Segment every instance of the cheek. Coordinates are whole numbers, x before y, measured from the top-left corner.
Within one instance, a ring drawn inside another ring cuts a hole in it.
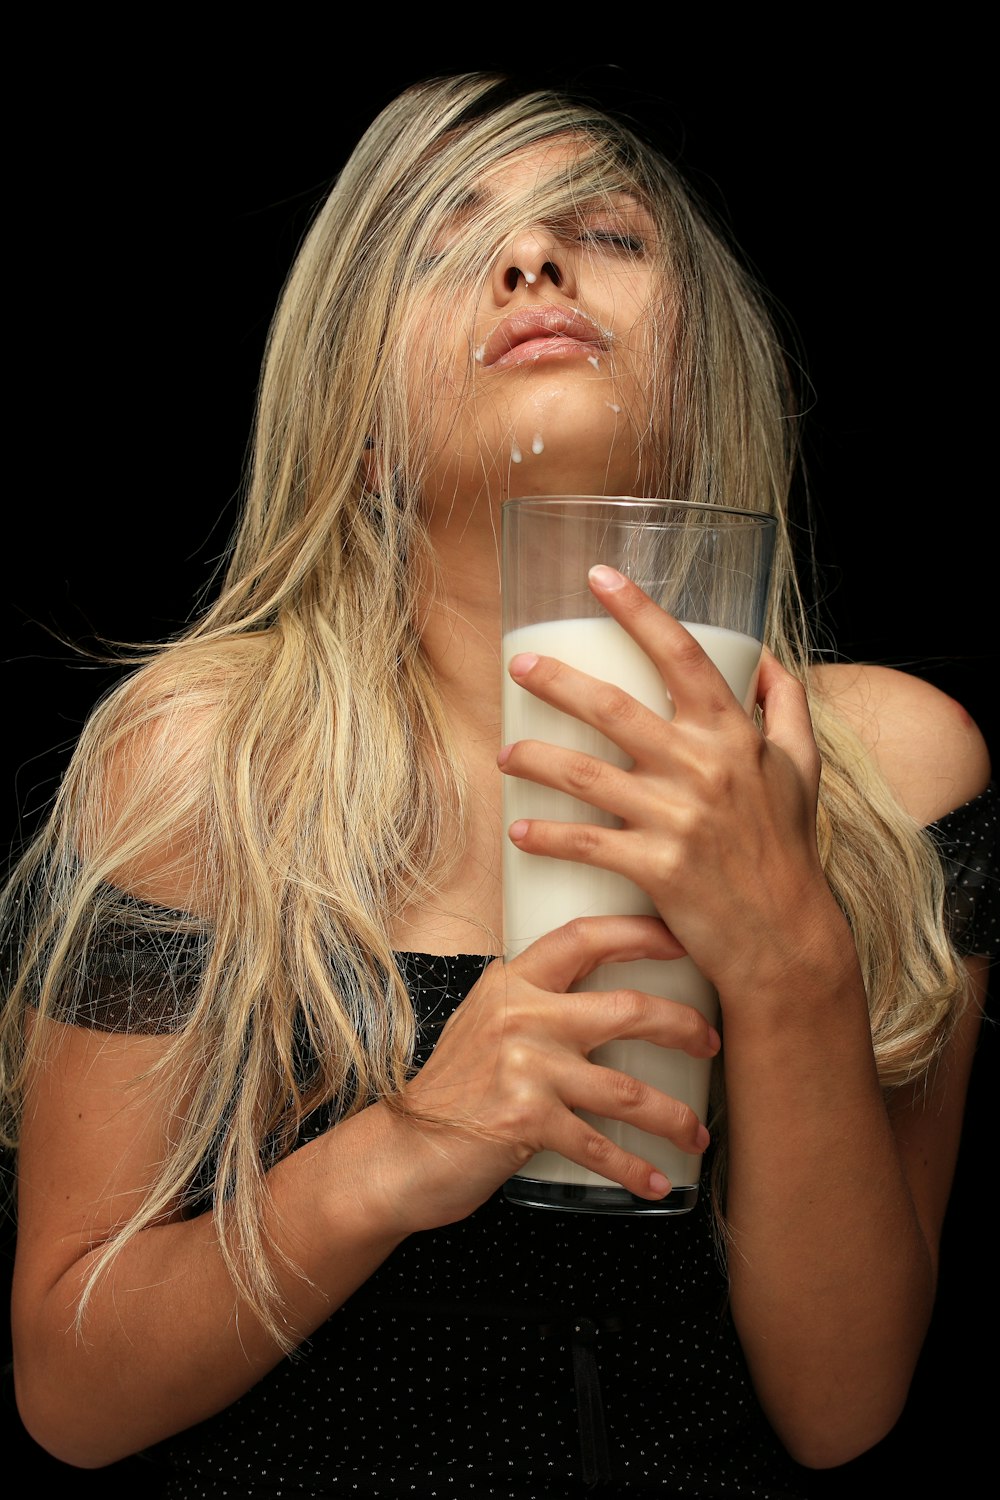
[[[407,392],[408,452],[409,473],[425,476],[434,472],[441,473],[447,462],[446,456],[454,426],[456,405],[448,372],[432,361],[418,356],[409,363]]]
[[[620,299],[621,316],[619,325],[621,341],[629,353],[633,366],[651,374],[651,362],[656,339],[658,311],[650,299],[645,285],[623,287]]]
[[[447,441],[449,432],[453,431],[469,396],[472,351],[467,318],[463,319],[448,311],[430,305],[413,321],[405,343],[407,401],[411,432],[416,438],[425,433],[432,448]]]

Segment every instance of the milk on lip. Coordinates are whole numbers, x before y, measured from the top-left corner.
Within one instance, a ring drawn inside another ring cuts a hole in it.
[[[552,656],[599,679],[613,681],[667,720],[675,709],[658,671],[638,645],[610,618],[588,618],[532,624],[506,634],[503,641],[503,742],[531,738],[594,755],[625,768],[631,764],[623,752],[590,726],[540,701],[510,678],[508,667],[513,656],[524,651]],[[504,839],[504,954],[509,960],[542,935],[579,915],[656,914],[650,898],[625,877],[589,866],[525,853]],[[592,1060],[643,1079],[668,1095],[682,1099],[705,1121],[712,1062],[642,1041],[613,1041],[593,1052]],[[576,987],[581,990],[638,989],[694,1006],[715,1025],[719,1009],[715,991],[688,957],[671,961],[645,960],[601,966]],[[518,818],[544,818],[614,827],[619,820],[566,794],[508,775],[503,782],[505,828]],[[716,626],[686,624],[723,674],[735,696],[749,710],[754,704],[760,647],[754,639]],[[680,1151],[671,1142],[618,1121],[595,1118],[580,1111],[617,1144],[650,1160],[676,1187],[697,1184],[701,1158]],[[614,1183],[548,1150],[534,1157],[520,1170],[520,1176],[587,1187],[616,1187]]]
[[[580,319],[600,336],[600,353],[604,353],[612,346],[616,337],[612,330],[602,325],[588,312],[577,306],[568,307],[549,301],[534,302],[510,311],[494,325],[483,341],[473,349],[473,357],[476,363],[484,365],[487,346],[494,331],[511,319],[526,320],[546,314],[555,313],[568,320]],[[572,338],[577,337],[572,331],[548,328],[539,336],[555,336],[561,332]],[[593,365],[598,368],[598,358],[596,354],[587,357]],[[537,280],[532,274],[528,279]]]

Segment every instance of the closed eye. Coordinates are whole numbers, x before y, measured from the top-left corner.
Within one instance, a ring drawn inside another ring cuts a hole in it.
[[[578,237],[581,243],[591,244],[635,257],[645,255],[646,243],[642,237],[624,230],[607,228],[586,228],[581,231]]]
[[[648,211],[628,194],[617,195],[612,203],[595,203],[577,215],[575,226],[567,225],[578,243],[593,247],[595,251],[633,258],[641,258],[649,252],[656,239],[656,228]]]

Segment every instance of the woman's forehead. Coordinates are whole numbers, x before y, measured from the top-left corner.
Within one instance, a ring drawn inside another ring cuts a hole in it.
[[[495,194],[544,186],[556,179],[563,181],[581,173],[585,164],[593,158],[593,147],[578,136],[565,134],[519,148],[500,161],[496,168],[484,176],[482,186],[485,191]]]

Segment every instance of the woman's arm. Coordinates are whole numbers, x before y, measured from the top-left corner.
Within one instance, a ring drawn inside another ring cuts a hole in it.
[[[696,643],[630,584],[607,590],[598,583],[594,591],[660,667],[677,709],[669,725],[603,685],[550,660],[511,665],[529,691],[597,726],[631,756],[632,770],[590,766],[551,747],[523,744],[506,754],[503,770],[570,790],[586,777],[587,799],[623,819],[619,830],[533,822],[516,840],[523,850],[596,863],[628,875],[650,893],[665,921],[719,990],[723,1015],[730,1167],[727,1209],[733,1313],[762,1404],[793,1457],[814,1467],[843,1463],[885,1435],[902,1408],[931,1313],[940,1230],[949,1191],[980,1013],[971,1003],[928,1086],[886,1105],[876,1075],[866,997],[850,930],[822,874],[815,834],[819,765],[803,688],[766,655],[761,674],[762,734],[742,712]],[[921,821],[936,817],[980,792],[989,774],[985,747],[966,715],[933,688],[895,674],[864,685],[873,748],[904,805]]]
[[[576,923],[547,936],[508,966],[494,962],[449,1023],[431,1059],[406,1090],[409,1112],[382,1103],[366,1109],[290,1155],[266,1177],[266,1225],[289,1338],[299,1342],[360,1286],[406,1235],[465,1217],[538,1150],[549,1147],[600,1170],[642,1196],[661,1197],[668,1185],[655,1179],[650,1165],[613,1147],[572,1111],[578,1105],[670,1135],[686,1151],[703,1149],[703,1129],[690,1109],[588,1063],[586,1054],[615,1035],[634,1035],[711,1057],[720,1039],[696,1011],[628,996],[580,995],[567,1007],[564,991],[604,961],[676,957],[680,947],[655,917]],[[130,1238],[90,1294],[79,1333],[74,1325],[80,1298],[101,1247],[135,1215],[157,1174],[185,1110],[182,1085],[153,1071],[170,1042],[161,1036],[119,1035],[39,1019],[46,1044],[25,1105],[19,1157],[19,1227],[12,1312],[18,1401],[27,1429],[56,1456],[83,1466],[103,1465],[209,1417],[245,1392],[282,1357],[275,1339],[238,1297],[219,1246],[214,1215],[172,1216]],[[156,905],[198,912],[211,922],[221,896],[205,882],[216,864],[196,840],[209,819],[189,818],[186,833],[149,796],[153,784],[164,808],[188,808],[205,780],[216,730],[209,690],[195,709],[159,714],[158,704],[171,701],[170,684],[137,678],[128,722],[140,727],[117,742],[96,795],[112,884]],[[165,831],[140,853],[135,829],[158,825]]]
[[[510,965],[492,964],[448,1025],[430,1061],[409,1087],[410,1117],[385,1104],[373,1105],[296,1151],[267,1174],[266,1215],[291,1340],[303,1340],[368,1278],[404,1236],[467,1216],[538,1149],[554,1148],[651,1198],[666,1192],[648,1164],[619,1150],[571,1112],[575,1104],[669,1135],[686,1151],[704,1149],[704,1131],[689,1109],[588,1063],[587,1052],[613,1036],[633,1035],[709,1057],[718,1049],[718,1037],[696,1011],[635,996],[577,995],[567,1007],[564,991],[602,962],[677,957],[678,945],[655,918],[624,918],[572,924],[540,940]],[[13,1306],[16,1387],[24,1424],[42,1445],[69,1463],[101,1466],[181,1430],[230,1404],[277,1363],[282,1354],[273,1338],[237,1296],[219,1248],[213,1214],[169,1220],[135,1235],[91,1293],[79,1334],[74,1327],[78,1302],[99,1247],[135,1213],[169,1144],[184,1099],[148,1076],[167,1043],[161,1038],[110,1035],[48,1021],[50,1047],[27,1100],[19,1162],[19,1228]],[[166,898],[146,881],[143,895]]]
[[[852,947],[840,947],[833,921],[816,979],[793,965],[789,984],[757,993],[754,1006],[734,1004],[725,1024],[732,1173],[728,1209],[734,1239],[730,1258],[734,1314],[762,1403],[794,1456],[817,1467],[842,1462],[884,1436],[902,1410],[932,1311],[941,1233],[957,1157],[966,1093],[981,1022],[988,964],[971,959],[969,1002],[930,1078],[895,1092],[887,1107],[876,1084],[866,1002]],[[822,668],[819,685],[833,706],[851,722],[905,809],[923,825],[979,794],[990,776],[982,737],[960,706],[923,681],[882,669]]]
[[[858,1017],[860,983],[791,982],[787,996],[759,993],[760,1013],[727,1026],[727,1106],[730,1129],[729,1254],[733,1313],[759,1398],[791,1454],[804,1464],[820,1467],[846,1462],[885,1436],[902,1411],[932,1311],[941,1230],[957,1153],[965,1095],[981,1018],[986,963],[970,964],[975,984],[969,1005],[926,1090],[914,1085],[884,1105]]]
[[[93,1293],[80,1332],[74,1328],[77,1302],[97,1250],[136,1210],[170,1141],[172,1119],[184,1100],[169,1100],[143,1076],[166,1045],[160,1038],[121,1037],[47,1021],[59,1034],[27,1100],[19,1158],[17,1247],[12,1308],[16,1389],[24,1423],[41,1444],[67,1462],[89,1467],[106,1464],[202,1419],[233,1401],[278,1361],[281,1351],[251,1312],[239,1303],[218,1247],[213,1214],[187,1220],[177,1217],[137,1235]],[[336,1150],[324,1139],[310,1143],[268,1174],[268,1217],[275,1244],[303,1274],[283,1270],[276,1256],[271,1259],[285,1297],[289,1333],[301,1339],[373,1272],[401,1237],[381,1209],[369,1179],[391,1125],[376,1110],[338,1126]]]

